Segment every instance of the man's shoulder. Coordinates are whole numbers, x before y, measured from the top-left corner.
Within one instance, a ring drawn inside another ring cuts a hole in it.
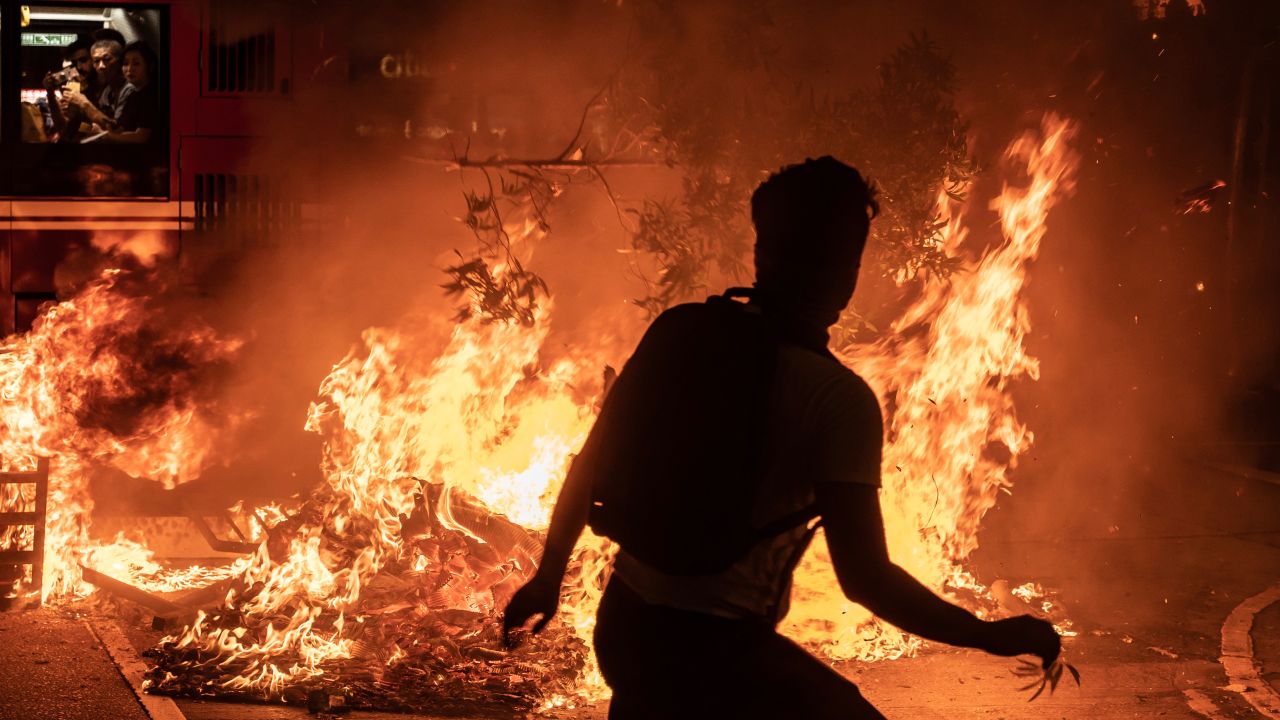
[[[796,344],[784,343],[780,348],[780,357],[792,371],[820,377],[840,384],[866,385],[865,381],[851,369],[834,357]]]
[[[879,405],[875,393],[863,378],[837,359],[800,346],[788,344],[780,347],[780,370],[825,396],[837,402]]]
[[[707,304],[703,303],[690,302],[671,306],[657,315],[653,322],[654,326],[664,324],[677,323],[707,316]]]
[[[668,308],[655,317],[646,329],[637,351],[649,346],[657,345],[664,346],[673,342],[679,343],[691,337],[698,337],[700,329],[706,325],[706,315],[701,305],[694,303],[686,303]]]

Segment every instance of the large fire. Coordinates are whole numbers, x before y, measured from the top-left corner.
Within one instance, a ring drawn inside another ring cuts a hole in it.
[[[80,563],[153,592],[217,581],[220,601],[197,612],[157,649],[153,687],[160,691],[300,700],[309,689],[341,687],[357,703],[407,707],[489,701],[496,707],[549,706],[604,694],[589,651],[594,611],[608,570],[608,543],[590,536],[580,547],[558,625],[511,654],[500,647],[496,621],[506,599],[532,572],[557,491],[571,457],[589,430],[601,393],[606,353],[548,346],[554,306],[543,305],[531,326],[472,318],[456,323],[434,308],[412,313],[397,328],[372,328],[326,378],[302,424],[325,440],[320,463],[326,482],[296,508],[261,513],[263,539],[254,554],[223,568],[165,571],[137,539],[91,540],[89,479],[104,466],[171,485],[192,479],[213,462],[230,420],[215,421],[199,396],[240,345],[196,319],[150,322],[161,309],[119,268],[107,270],[73,299],[50,308],[30,333],[7,341],[0,353],[0,454],[10,467],[29,468],[41,454],[52,457],[46,594],[56,600],[90,593],[78,570]],[[991,206],[999,213],[1004,240],[974,258],[965,244],[964,210],[942,196],[939,204],[949,219],[944,249],[965,264],[949,281],[931,281],[880,342],[841,349],[846,361],[873,385],[885,407],[884,505],[892,557],[916,576],[941,592],[986,590],[963,569],[985,513],[1010,485],[1009,471],[1033,440],[1030,430],[1017,419],[1007,385],[1039,370],[1022,346],[1030,321],[1021,293],[1053,205],[1073,188],[1072,124],[1048,115],[1040,128],[1013,141],[1005,159],[1028,183],[1006,187]],[[843,600],[820,541],[800,567],[786,632],[835,659],[893,657],[914,652],[920,644]],[[541,239],[537,223],[509,219],[518,250]],[[30,499],[7,494],[0,506],[13,510]],[[13,533],[2,540],[14,547],[28,539]]]

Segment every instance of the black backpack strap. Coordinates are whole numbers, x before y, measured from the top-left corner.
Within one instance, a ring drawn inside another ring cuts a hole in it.
[[[741,287],[732,287],[725,290],[722,295],[709,297],[707,301],[726,299],[731,300],[741,298],[750,301],[754,301],[757,294],[753,288]]]

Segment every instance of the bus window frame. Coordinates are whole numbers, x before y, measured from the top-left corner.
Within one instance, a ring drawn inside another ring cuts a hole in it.
[[[158,11],[162,47],[156,49],[161,61],[163,83],[157,86],[157,96],[167,132],[157,153],[162,154],[169,179],[161,195],[111,195],[18,193],[17,174],[34,165],[32,160],[48,152],[49,143],[27,143],[21,139],[21,33],[20,14],[22,6],[32,4],[27,0],[0,0],[0,164],[0,197],[19,199],[53,199],[62,201],[155,200],[172,200],[174,164],[173,159],[172,58],[172,4],[160,2],[123,2],[119,0],[96,0],[92,2],[79,2],[64,0],[49,0],[43,4],[62,7],[117,8]],[[118,145],[84,145],[79,148],[87,154],[85,164],[118,156],[137,148]]]

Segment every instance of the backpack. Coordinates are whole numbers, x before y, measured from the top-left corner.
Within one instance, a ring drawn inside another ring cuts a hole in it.
[[[764,469],[768,407],[782,338],[769,318],[755,306],[735,301],[732,291],[699,304],[684,304],[665,311],[652,324],[615,381],[577,461],[588,463],[593,485],[588,521],[593,531],[618,542],[627,553],[663,573],[682,576],[714,574],[728,569],[758,542],[796,527],[817,515],[812,506],[761,527],[753,526],[752,515]]]

